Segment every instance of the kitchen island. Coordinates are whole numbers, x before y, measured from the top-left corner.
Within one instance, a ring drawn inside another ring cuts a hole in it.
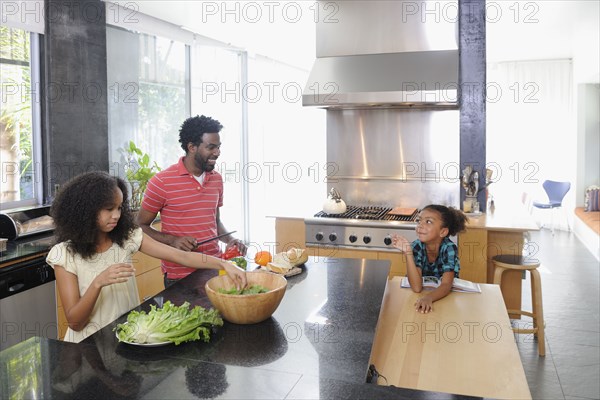
[[[46,339],[32,338],[0,353],[1,374],[0,385],[2,399],[23,393],[30,397],[49,398],[236,398],[318,398],[439,399],[462,398],[448,394],[366,384],[370,356],[389,268],[388,261],[313,258],[305,265],[303,273],[288,279],[288,286],[282,302],[272,318],[256,325],[237,325],[228,323],[214,332],[209,343],[195,342],[157,347],[134,346],[118,342],[113,330],[117,323],[125,321],[125,315],[81,343],[75,344]],[[188,301],[194,305],[211,306],[204,292],[204,281],[194,273],[140,305],[139,309],[149,310],[151,304],[160,305],[169,300],[177,304]]]

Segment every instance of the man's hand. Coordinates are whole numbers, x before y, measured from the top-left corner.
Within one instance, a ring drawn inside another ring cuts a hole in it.
[[[241,240],[237,239],[234,238],[227,243],[226,250],[233,246],[237,247],[239,253],[243,256],[245,256],[247,252],[247,247]]]
[[[188,236],[185,236],[181,237],[174,237],[174,239],[170,244],[169,242],[170,246],[171,246],[184,251],[192,251],[196,249],[197,245],[197,243],[196,238]]]

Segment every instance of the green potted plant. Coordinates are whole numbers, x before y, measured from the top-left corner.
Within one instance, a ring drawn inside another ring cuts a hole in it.
[[[122,149],[127,162],[125,169],[126,177],[131,186],[131,196],[130,203],[131,209],[136,211],[140,209],[144,193],[146,189],[148,182],[157,172],[162,170],[155,161],[151,163],[149,155],[136,146],[133,141],[129,141],[128,147]]]

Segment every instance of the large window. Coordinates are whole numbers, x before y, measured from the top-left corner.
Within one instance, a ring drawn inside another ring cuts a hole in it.
[[[271,244],[275,242],[275,221],[273,216],[303,217],[310,216],[319,211],[326,196],[325,167],[326,154],[325,111],[321,109],[302,107],[301,94],[308,78],[308,71],[294,66],[261,56],[255,56],[248,59],[248,78],[247,87],[249,136],[248,143],[248,166],[244,175],[249,187],[249,203],[248,212],[251,229],[250,241],[268,250],[275,251]]]
[[[192,88],[192,115],[206,115],[218,120],[224,127],[220,134],[221,142],[221,153],[217,162],[217,170],[221,173],[224,183],[224,204],[220,211],[220,217],[227,229],[237,231],[236,236],[241,238],[247,236],[248,232],[243,229],[248,226],[244,220],[245,211],[243,205],[245,185],[242,176],[244,127],[243,126],[243,103],[241,93],[243,60],[245,53],[239,51],[211,46],[195,45],[192,49],[192,72],[191,76]]]
[[[109,103],[109,123],[110,159],[114,169],[122,169],[124,160],[121,150],[131,140],[163,168],[175,163],[183,153],[178,143],[178,133],[180,125],[189,115],[189,47],[183,43],[161,37],[128,31],[118,28],[108,26],[107,31],[107,52]]]
[[[180,125],[188,116],[205,115],[219,120],[225,126],[221,133],[222,148],[217,167],[224,180],[224,204],[221,210],[221,219],[228,229],[237,231],[235,236],[249,242],[252,247],[249,254],[258,249],[271,249],[275,238],[273,215],[309,215],[319,210],[325,196],[324,167],[325,153],[324,112],[301,107],[301,93],[308,75],[308,71],[265,57],[257,56],[225,44],[199,37],[192,41],[153,21],[145,27],[140,24],[136,28],[149,32],[148,25],[179,41],[111,26],[107,27],[107,52],[109,99],[109,136],[112,166],[122,170],[124,159],[120,150],[131,139],[164,169],[174,163],[184,154],[178,143]]]
[[[0,207],[4,209],[42,203],[40,160],[38,146],[40,134],[39,127],[39,92],[39,78],[37,47],[37,34],[32,34],[24,30],[0,26],[0,93],[2,106],[0,113],[0,157],[1,167],[0,192]]]
[[[493,63],[488,64],[488,86],[493,87],[495,91],[488,90],[487,117],[487,163],[494,172],[495,183],[489,187],[490,194],[494,196],[496,204],[510,204],[521,199],[525,193],[535,200],[542,201],[547,198],[542,187],[542,181],[549,179],[574,182],[576,173],[576,141],[564,139],[574,137],[572,115],[572,64],[570,60],[536,60]],[[565,198],[566,205],[572,203],[574,196]]]

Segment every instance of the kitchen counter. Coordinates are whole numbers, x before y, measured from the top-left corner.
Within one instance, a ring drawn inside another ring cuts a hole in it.
[[[44,255],[50,250],[54,243],[54,237],[53,233],[43,233],[12,241],[8,241],[6,250],[0,252],[0,268],[7,266],[14,263]]]
[[[482,283],[493,283],[494,272],[493,257],[500,254],[523,255],[532,258],[536,258],[537,245],[525,241],[528,231],[537,231],[539,228],[529,213],[528,214],[521,204],[497,206],[493,211],[489,210],[484,214],[476,215],[468,214],[469,218],[466,231],[458,235],[459,256],[461,263],[461,278]],[[507,271],[502,277],[502,292],[507,309],[521,310],[522,300],[522,271]],[[511,318],[520,319],[519,315],[511,313]]]
[[[272,318],[256,325],[238,325],[227,323],[213,334],[209,343],[195,342],[149,348],[118,343],[113,331],[116,324],[125,321],[125,315],[79,344],[43,339],[30,339],[0,353],[2,399],[25,393],[29,396],[49,398],[194,398],[327,398],[434,399],[465,398],[460,396],[369,384],[365,383],[371,350],[388,274],[389,262],[373,260],[325,259],[309,259],[302,274],[289,278],[286,295]],[[210,305],[203,288],[205,283],[198,274],[194,273],[140,305],[140,309],[148,310],[151,304],[161,304],[168,299],[179,305],[184,300],[206,307]]]
[[[10,241],[7,242],[6,250],[0,252],[0,268],[22,261],[40,256],[45,256],[45,255],[55,243],[55,237],[53,232],[45,232]],[[160,230],[160,219],[158,218],[151,224],[155,229]]]
[[[468,225],[468,229],[483,229],[508,232],[517,232],[536,231],[540,229],[532,217],[519,205],[511,208],[496,209],[492,211],[489,210],[485,213],[478,214],[468,213],[469,220]]]
[[[469,219],[468,228],[475,229],[485,229],[498,231],[517,232],[536,231],[540,229],[532,217],[519,205],[511,208],[496,209],[493,211],[488,210],[486,213],[466,213]],[[304,221],[305,218],[311,218],[317,213],[308,213],[304,214],[298,213],[293,213],[288,215],[277,215],[269,216],[269,218]]]

